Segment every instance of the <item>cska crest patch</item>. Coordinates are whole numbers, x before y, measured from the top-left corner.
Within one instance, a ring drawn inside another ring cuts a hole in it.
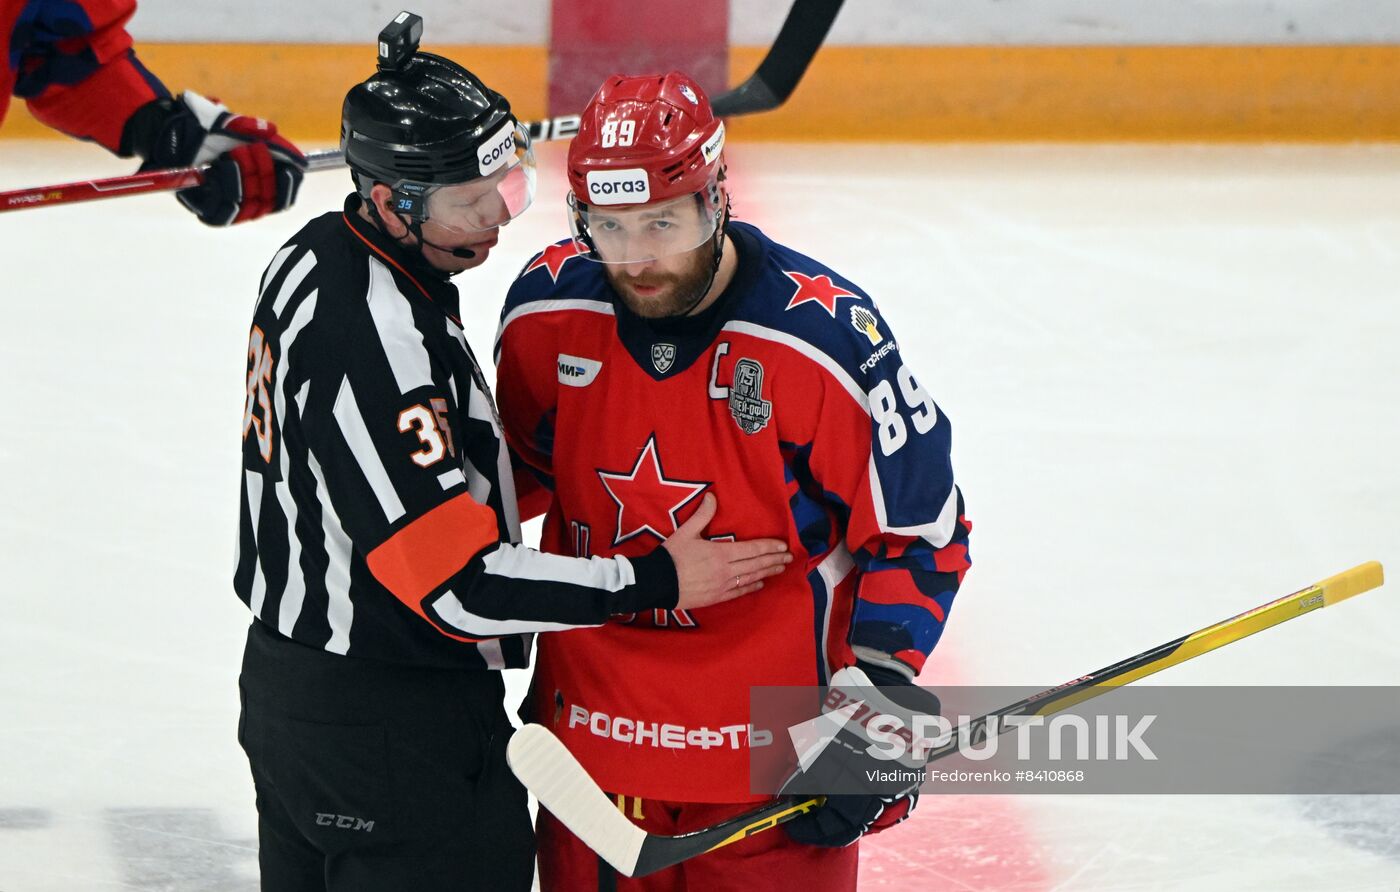
[[[676,346],[668,343],[658,343],[652,345],[651,357],[654,368],[661,374],[667,373],[673,366],[676,356]]]
[[[771,417],[772,403],[762,398],[764,370],[760,362],[742,357],[735,365],[733,380],[730,390],[729,409],[739,428],[746,434],[753,435],[766,427]]]

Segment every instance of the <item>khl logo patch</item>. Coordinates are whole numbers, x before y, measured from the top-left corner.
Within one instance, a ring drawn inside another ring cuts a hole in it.
[[[676,346],[668,343],[657,343],[652,346],[651,355],[653,364],[658,373],[664,374],[672,368],[676,357]]]

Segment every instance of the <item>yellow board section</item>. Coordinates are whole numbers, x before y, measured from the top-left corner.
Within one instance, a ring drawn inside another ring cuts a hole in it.
[[[289,137],[327,146],[338,141],[341,105],[348,89],[375,72],[374,45],[280,44],[145,44],[137,47],[142,62],[174,93],[187,88],[220,99],[233,110],[270,119]],[[542,46],[426,46],[422,49],[462,62],[491,86],[506,93],[518,115],[526,119],[544,116],[547,99],[548,51]],[[34,138],[52,133],[30,117],[22,102],[15,100],[3,128],[4,136]]]
[[[735,120],[731,133],[739,139],[917,141],[1400,141],[1400,45],[1374,46],[966,47],[824,47],[787,105],[773,113]],[[736,81],[756,68],[764,50],[738,47],[731,52],[731,75]]]
[[[788,104],[776,111],[733,120],[731,134],[739,139],[876,141],[1400,141],[1400,45],[1339,46],[823,47]],[[367,45],[275,44],[142,44],[142,60],[174,91],[188,87],[223,99],[234,109],[268,117],[294,138],[328,144],[337,140],[340,103],[347,88],[374,71],[373,47]],[[441,46],[427,48],[459,60],[509,96],[521,118],[534,119],[546,114],[549,51],[543,46]],[[737,47],[730,54],[731,81],[736,84],[755,69],[768,47]],[[47,133],[16,102],[4,134],[27,138]]]

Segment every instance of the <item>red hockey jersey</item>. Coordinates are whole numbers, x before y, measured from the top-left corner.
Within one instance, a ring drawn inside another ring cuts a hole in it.
[[[950,464],[950,424],[914,377],[874,302],[851,282],[742,223],[730,224],[739,270],[723,296],[699,319],[647,321],[630,314],[609,288],[601,266],[581,256],[572,241],[552,246],[528,263],[508,294],[497,343],[499,405],[507,436],[522,466],[551,492],[541,548],[572,555],[641,555],[677,529],[707,491],[715,493],[719,510],[707,533],[713,538],[785,538],[796,560],[756,594],[704,609],[621,616],[598,628],[541,635],[531,705],[535,718],[553,729],[606,790],[675,801],[736,802],[757,799],[748,787],[749,696],[752,685],[813,685],[858,659],[916,674],[939,636],[968,562],[966,521]]]

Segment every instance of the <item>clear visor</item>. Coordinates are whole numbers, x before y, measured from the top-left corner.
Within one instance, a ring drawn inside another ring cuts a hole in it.
[[[719,211],[708,207],[701,195],[694,194],[651,204],[616,207],[580,205],[571,193],[568,200],[574,237],[591,241],[594,252],[588,255],[591,259],[610,264],[641,263],[691,251],[714,236],[720,216]]]
[[[531,205],[535,194],[537,177],[535,157],[526,132],[517,125],[513,151],[507,153],[504,161],[495,161],[496,168],[489,175],[458,184],[423,187],[420,215],[422,222],[449,233],[464,234],[494,229],[515,219]]]

